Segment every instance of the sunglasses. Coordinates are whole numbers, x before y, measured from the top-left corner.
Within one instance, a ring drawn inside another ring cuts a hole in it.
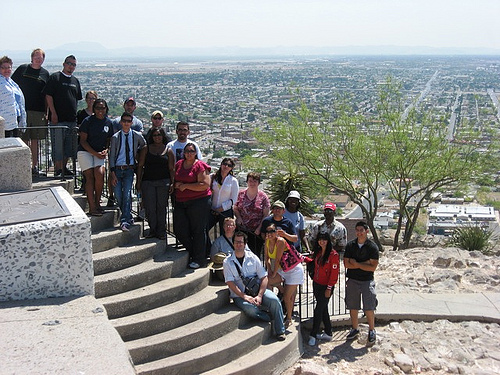
[[[235,166],[230,163],[223,163],[220,165],[226,166],[230,168],[232,168]]]
[[[184,153],[196,153],[196,150],[190,150],[192,149],[188,150],[184,150]]]
[[[274,229],[272,229],[265,232],[269,234],[270,233],[274,233],[278,232]]]
[[[153,117],[153,120],[162,120],[162,117]]]

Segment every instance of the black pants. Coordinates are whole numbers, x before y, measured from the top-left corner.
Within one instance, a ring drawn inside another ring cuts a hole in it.
[[[313,327],[311,332],[311,336],[314,337],[318,334],[321,322],[323,322],[324,328],[326,334],[332,336],[332,326],[328,309],[328,305],[330,298],[325,298],[325,292],[327,288],[327,285],[321,285],[313,281],[313,293],[315,297],[316,301],[316,305],[314,311],[313,323]],[[333,288],[332,293],[333,295]]]

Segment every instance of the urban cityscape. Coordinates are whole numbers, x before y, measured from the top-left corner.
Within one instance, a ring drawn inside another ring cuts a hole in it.
[[[449,130],[447,136],[450,140],[463,127],[478,132],[485,148],[500,133],[500,108],[498,104],[500,93],[500,58],[491,56],[370,56],[333,57],[304,58],[297,57],[228,59],[214,58],[138,62],[134,61],[80,61],[76,74],[82,85],[82,91],[94,90],[109,102],[111,117],[121,115],[123,99],[133,96],[138,104],[135,114],[142,120],[146,128],[150,125],[150,114],[158,109],[164,113],[166,130],[173,136],[176,122],[187,120],[191,126],[191,137],[199,143],[205,158],[213,167],[217,167],[222,156],[230,156],[241,159],[241,152],[252,150],[263,158],[267,152],[259,149],[253,134],[254,129],[265,130],[269,128],[269,121],[282,115],[296,106],[298,96],[314,111],[333,113],[338,101],[346,101],[356,113],[369,117],[376,112],[376,103],[380,87],[389,77],[400,83],[407,107],[416,106],[438,118],[447,118]],[[428,227],[430,233],[441,234],[448,233],[457,223],[456,206],[444,205],[439,209],[434,207]],[[383,201],[377,226],[387,228],[394,224],[394,205],[388,197]],[[471,215],[497,231],[495,215],[488,210],[487,217]],[[497,200],[494,190],[481,203],[494,205]],[[347,215],[348,201],[343,197],[337,197]],[[491,182],[497,179],[499,171],[491,171]],[[55,71],[59,66],[46,64],[49,71]],[[242,183],[246,173],[240,173],[238,177]],[[468,201],[478,202],[475,196]]]

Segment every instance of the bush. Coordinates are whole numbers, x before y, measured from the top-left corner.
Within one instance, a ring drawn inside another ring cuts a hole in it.
[[[454,231],[449,242],[453,245],[465,250],[472,251],[477,250],[486,253],[490,250],[490,246],[489,241],[492,236],[492,232],[484,229],[479,226],[475,225],[476,226],[468,226],[459,228]]]

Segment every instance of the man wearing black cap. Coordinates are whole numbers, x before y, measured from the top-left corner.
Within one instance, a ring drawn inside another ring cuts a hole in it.
[[[134,115],[133,114],[136,108],[136,102],[134,98],[132,97],[128,97],[125,101],[123,107],[125,111],[125,112],[129,113],[133,115],[133,120],[132,124],[131,129],[140,132],[142,135],[143,129],[143,124],[141,120],[140,120]],[[118,118],[113,119],[113,132],[116,133],[116,132],[121,130],[120,117],[116,117]]]
[[[326,218],[315,223],[309,233],[308,238],[311,248],[313,248],[317,237],[319,233],[329,233],[334,249],[340,254],[343,255],[347,241],[347,231],[344,225],[335,219],[336,207],[335,203],[326,203],[324,206],[324,217]]]

